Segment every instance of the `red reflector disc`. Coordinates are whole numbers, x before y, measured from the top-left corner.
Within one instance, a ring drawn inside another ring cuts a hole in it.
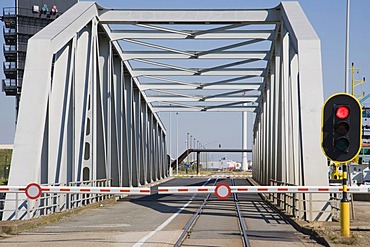
[[[339,106],[336,110],[336,117],[340,119],[346,119],[349,115],[349,108],[346,106]]]

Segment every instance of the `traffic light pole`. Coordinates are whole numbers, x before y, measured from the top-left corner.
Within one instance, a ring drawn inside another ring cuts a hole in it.
[[[350,237],[350,209],[347,191],[347,163],[357,157],[361,149],[362,143],[362,108],[358,100],[352,95],[345,93],[339,93],[333,95],[325,102],[323,107],[322,128],[322,134],[321,138],[322,142],[322,148],[325,155],[332,161],[342,163],[343,171],[342,181],[343,189],[343,194],[340,207],[341,225],[341,232],[343,237]]]
[[[346,162],[342,164],[343,176],[342,180],[343,190],[342,198],[340,207],[341,219],[341,230],[342,236],[347,237],[351,236],[350,235],[350,210],[348,197],[347,188],[347,162]]]

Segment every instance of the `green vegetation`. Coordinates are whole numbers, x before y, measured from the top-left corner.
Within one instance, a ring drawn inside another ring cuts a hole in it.
[[[10,165],[12,156],[12,150],[10,149],[0,149],[0,185],[8,184],[7,183],[10,169]]]

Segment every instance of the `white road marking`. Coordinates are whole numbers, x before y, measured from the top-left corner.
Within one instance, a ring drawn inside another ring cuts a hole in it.
[[[139,247],[143,245],[147,240],[165,227],[188,206],[189,206],[192,201],[195,197],[196,195],[194,194],[187,203],[182,206],[179,210],[164,222],[153,231],[152,231],[138,241],[133,247]],[[203,186],[208,183],[208,181],[212,178],[209,178],[203,185]]]
[[[75,226],[71,228],[74,228],[106,228],[110,227],[114,228],[123,227],[131,227],[131,225],[129,224],[100,224],[98,225],[91,225],[85,226],[83,225],[79,226]],[[70,228],[72,227],[70,226],[46,226],[43,228],[52,229],[57,229]]]

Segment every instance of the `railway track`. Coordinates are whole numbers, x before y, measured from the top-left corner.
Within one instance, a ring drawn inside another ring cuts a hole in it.
[[[147,196],[135,195],[123,198],[113,205],[96,209],[67,218],[60,222],[56,222],[1,241],[1,246],[14,246],[20,243],[31,243],[35,246],[49,246],[56,243],[72,243],[76,246],[87,246],[116,245],[141,247],[148,246],[207,246],[218,247],[231,246],[236,247],[249,245],[254,247],[263,246],[285,247],[290,246],[299,247],[322,246],[308,236],[298,232],[277,212],[256,193],[232,195],[225,200],[220,200],[213,194],[164,194],[153,193]],[[231,178],[187,178],[167,181],[166,186],[193,186],[200,187],[204,185],[214,186],[223,182],[233,186]],[[246,179],[234,179],[234,185],[238,186],[249,185]],[[153,187],[154,191],[159,189]]]
[[[224,200],[215,199],[213,193],[207,194],[202,203],[186,224],[184,228],[182,233],[176,242],[174,246],[178,247],[183,245],[185,246],[195,244],[194,242],[200,242],[197,244],[201,244],[202,240],[196,237],[193,240],[193,236],[195,232],[201,233],[206,231],[202,230],[202,226],[198,229],[196,227],[199,221],[201,225],[201,219],[205,218],[204,221],[208,221],[204,215],[222,217],[222,216],[227,217],[233,219],[234,223],[232,229],[229,229],[230,231],[221,228],[219,229],[235,239],[229,240],[235,242],[240,242],[241,246],[249,247],[250,245],[248,237],[247,227],[244,220],[241,208],[239,204],[238,195],[236,194],[232,194],[231,198]],[[224,180],[217,179],[209,181],[213,182],[213,186],[217,185],[221,181],[230,185],[236,185],[234,179],[232,178]],[[236,235],[240,236],[240,241],[235,240]],[[234,211],[234,217],[228,217],[232,215],[232,211]],[[219,224],[221,225],[224,223],[220,221]],[[227,224],[228,226],[231,224]]]

